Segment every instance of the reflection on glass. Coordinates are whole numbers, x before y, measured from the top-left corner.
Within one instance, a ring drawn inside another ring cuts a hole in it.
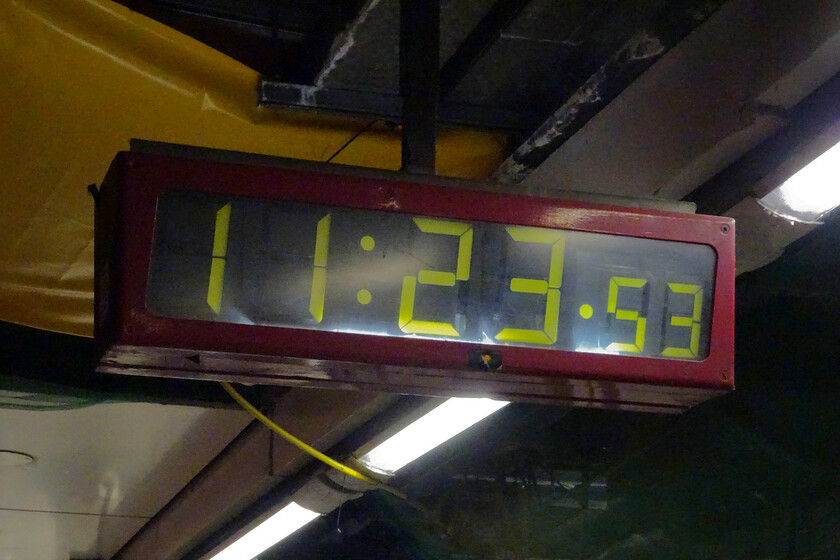
[[[146,303],[152,313],[168,317],[403,337],[416,337],[486,344],[698,360],[708,355],[715,258],[713,248],[702,245],[512,225],[466,221],[187,192],[172,191],[159,198]]]

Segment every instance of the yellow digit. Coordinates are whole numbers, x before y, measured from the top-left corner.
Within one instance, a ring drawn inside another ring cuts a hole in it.
[[[608,298],[607,312],[615,315],[616,319],[636,322],[635,343],[625,343],[613,342],[607,348],[607,350],[628,352],[635,353],[641,353],[644,348],[645,339],[646,319],[643,317],[639,317],[639,312],[625,309],[617,309],[618,292],[620,287],[635,288],[642,288],[646,285],[647,281],[639,278],[617,277],[611,277]]]
[[[208,286],[207,303],[216,314],[220,313],[224,278],[224,274],[231,208],[231,204],[228,203],[218,210],[216,214],[213,249],[210,274]]]
[[[316,239],[314,255],[314,267],[309,309],[311,314],[318,323],[322,322],[325,302],[327,256],[328,252],[330,227],[331,219],[329,213],[318,222],[316,232]]]
[[[667,285],[673,293],[693,295],[693,308],[691,317],[684,316],[672,315],[670,323],[673,326],[690,328],[690,339],[688,348],[670,347],[666,347],[662,353],[663,356],[682,358],[694,358],[698,356],[699,349],[700,329],[700,322],[702,315],[703,292],[701,286],[692,284],[670,283]]]
[[[418,320],[414,319],[414,306],[417,283],[428,285],[446,286],[450,287],[455,285],[456,280],[465,281],[469,279],[471,254],[473,239],[473,229],[471,225],[458,222],[453,222],[415,216],[414,221],[420,230],[425,233],[459,236],[459,246],[455,273],[444,271],[421,270],[416,277],[412,276],[405,276],[403,280],[398,323],[400,328],[403,332],[414,334],[427,334],[445,336],[459,337],[460,335],[452,324],[448,323]]]
[[[543,330],[532,329],[503,328],[495,337],[499,341],[522,342],[538,344],[551,344],[557,341],[557,337],[560,303],[560,293],[564,264],[565,240],[561,231],[520,226],[509,226],[505,228],[509,234],[516,242],[551,244],[548,281],[535,279],[519,278],[511,278],[510,290],[514,292],[546,295],[546,306]]]

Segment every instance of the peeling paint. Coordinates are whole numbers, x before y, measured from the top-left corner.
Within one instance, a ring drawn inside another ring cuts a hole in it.
[[[602,88],[607,80],[607,64],[597,71],[547,120],[543,124],[533,135],[520,146],[508,160],[516,160],[522,157],[526,157],[535,150],[550,148],[556,140],[568,134],[570,128],[576,124],[584,106],[591,105],[595,106],[603,102]],[[507,161],[497,171],[495,177],[506,182],[519,182],[531,171],[530,166],[519,163],[515,169],[512,165],[506,166]],[[514,168],[522,178],[515,179],[507,174]],[[503,175],[502,167],[506,168]]]
[[[364,23],[370,13],[380,4],[381,0],[368,0],[366,4],[361,9],[358,16],[346,30],[338,35],[333,43],[325,65],[319,73],[314,82],[316,86],[323,86],[326,80],[342,59],[346,57],[352,47],[355,43],[355,37],[358,30]]]
[[[560,45],[572,48],[580,47],[583,43],[583,41],[577,41],[566,39],[559,40],[536,37],[532,37],[525,35],[512,34],[503,32],[498,35],[498,39],[516,40],[538,44],[547,44]]]
[[[525,158],[535,150],[544,149],[551,149],[554,143],[568,133],[570,128],[576,124],[581,113],[581,108],[588,105],[597,106],[603,99],[601,90],[607,79],[606,64],[597,71],[548,119],[500,166],[494,174],[494,179],[507,183],[519,183],[534,169],[527,164],[519,161],[520,158]]]
[[[559,228],[571,229],[585,227],[585,224],[591,224],[600,219],[604,219],[609,214],[604,211],[581,208],[564,208],[554,211],[548,216],[552,224]]]
[[[651,36],[647,33],[643,32],[632,38],[625,46],[622,50],[628,53],[628,61],[644,60],[653,57],[658,57],[665,52],[666,48],[659,38]]]
[[[604,560],[607,558],[619,556],[627,556],[629,550],[638,551],[637,554],[641,554],[646,548],[655,543],[662,541],[665,537],[662,529],[658,528],[645,534],[634,533],[625,539],[614,543],[607,547],[597,558],[597,560]],[[617,553],[624,550],[622,554]]]
[[[512,157],[508,157],[499,167],[494,173],[493,178],[498,181],[506,183],[519,183],[530,173],[531,169],[526,165],[516,162]]]
[[[312,86],[307,86],[303,85],[299,86],[300,96],[299,103],[304,106],[316,106],[318,102],[316,95],[321,89],[320,85]]]
[[[625,89],[638,77],[662,57],[667,51],[678,43],[702,21],[706,19],[722,4],[724,0],[708,0],[700,6],[686,7],[683,3],[679,3],[661,13],[651,26],[636,33],[606,60],[596,72],[592,75],[497,169],[493,176],[495,180],[504,183],[520,183],[566,141],[570,138]]]

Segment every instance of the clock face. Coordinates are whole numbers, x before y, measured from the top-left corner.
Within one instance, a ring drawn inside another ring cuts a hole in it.
[[[147,309],[156,316],[398,337],[416,337],[504,346],[522,346],[570,351],[698,360],[708,356],[716,259],[716,252],[708,245],[485,222],[452,219],[194,192],[167,191],[158,198],[146,298]]]

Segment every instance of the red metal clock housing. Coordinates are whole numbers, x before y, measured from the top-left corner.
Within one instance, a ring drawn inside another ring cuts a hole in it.
[[[733,388],[734,226],[732,219],[489,192],[480,185],[299,162],[258,165],[235,164],[138,153],[119,153],[101,188],[96,217],[96,338],[100,349],[99,372],[402,392],[411,394],[477,396],[675,412]]]

